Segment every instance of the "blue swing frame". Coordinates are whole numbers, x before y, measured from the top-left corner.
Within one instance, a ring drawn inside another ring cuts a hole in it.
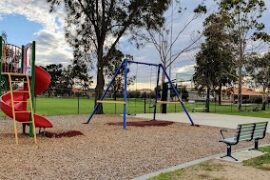
[[[172,88],[177,97],[178,100],[182,107],[190,122],[192,126],[196,126],[195,125],[188,111],[180,97],[180,96],[177,90],[174,86],[163,65],[161,64],[146,63],[144,62],[131,61],[127,59],[124,59],[123,61],[116,71],[109,84],[103,94],[100,100],[102,101],[106,96],[109,90],[118,74],[123,71],[124,73],[124,88],[123,95],[124,99],[123,110],[123,129],[127,129],[127,100],[128,92],[127,88],[128,80],[128,64],[137,64],[142,65],[153,66],[158,67],[158,69],[156,87],[158,87],[159,81],[160,71],[163,70],[164,74]],[[97,101],[93,111],[90,115],[88,119],[84,124],[89,124],[91,120],[96,113],[101,103]],[[157,100],[158,88],[156,88],[156,92],[155,103],[154,109],[153,120],[156,120],[156,113],[157,109],[156,103],[157,105]]]

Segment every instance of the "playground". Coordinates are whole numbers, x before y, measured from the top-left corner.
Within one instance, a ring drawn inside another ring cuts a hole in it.
[[[80,131],[83,135],[71,137],[53,138],[38,136],[38,145],[34,145],[31,139],[25,135],[19,135],[20,144],[18,146],[14,144],[14,134],[12,128],[12,121],[1,121],[1,135],[0,139],[1,143],[0,149],[2,153],[0,160],[2,165],[0,179],[17,179],[17,172],[20,172],[20,178],[25,179],[68,179],[72,178],[87,179],[129,179],[172,166],[211,155],[220,153],[224,153],[224,145],[217,142],[220,138],[219,132],[220,128],[207,126],[193,127],[186,123],[175,123],[171,125],[162,127],[136,127],[130,126],[126,131],[118,126],[107,125],[110,122],[122,122],[122,117],[110,115],[96,115],[90,125],[84,125],[82,124],[88,116],[84,115],[71,115],[67,116],[51,116],[50,119],[54,125],[54,129],[49,129],[48,132]],[[243,142],[233,148],[238,149],[253,146],[253,142]],[[141,119],[128,117],[128,121],[145,121],[145,119]],[[259,142],[262,144],[269,142],[270,138],[268,134],[265,139]]]

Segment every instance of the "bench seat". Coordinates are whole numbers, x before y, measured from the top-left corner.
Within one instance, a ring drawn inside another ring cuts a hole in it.
[[[224,139],[223,139],[218,142],[224,142],[224,143],[233,145],[238,142],[237,141],[236,137],[232,137]]]

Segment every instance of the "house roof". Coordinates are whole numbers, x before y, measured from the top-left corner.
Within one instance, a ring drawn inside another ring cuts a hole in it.
[[[259,92],[256,92],[254,88],[249,88],[243,87],[242,90],[242,95],[257,96],[262,96],[263,94]],[[226,91],[237,95],[238,93],[239,88],[237,87],[230,87],[232,88],[227,88],[227,89]]]

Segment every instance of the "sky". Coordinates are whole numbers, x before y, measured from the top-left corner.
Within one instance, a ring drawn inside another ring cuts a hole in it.
[[[36,41],[37,46],[36,48],[37,64],[44,66],[53,63],[61,63],[65,65],[70,64],[72,57],[72,49],[65,40],[64,33],[64,20],[65,16],[64,11],[58,11],[54,13],[49,13],[49,6],[45,0],[0,0],[0,33],[4,31],[8,34],[8,42],[19,46],[24,45],[32,41]],[[146,62],[159,63],[159,55],[152,44],[145,44],[143,48],[138,49],[133,45],[129,43],[127,35],[120,40],[120,42],[118,46],[124,53],[132,55],[136,61],[142,61]],[[172,22],[173,30],[173,37],[175,37],[180,28],[193,16],[192,11],[195,6],[203,0],[182,0],[181,3],[182,7],[186,7],[187,9],[185,13],[177,16],[177,9],[174,9],[174,13],[173,22],[171,19],[171,8],[165,15],[167,19],[168,28]],[[175,78],[177,73],[181,73],[183,75],[192,76],[194,69],[194,55],[197,51],[193,51],[182,55],[172,67],[172,78]],[[191,25],[181,36],[174,47],[172,51],[178,51],[189,43],[192,33],[202,29],[202,23],[205,17],[204,15],[195,20]],[[262,20],[266,26],[266,31],[270,33],[270,0],[265,0],[266,2],[267,9]],[[141,86],[148,86],[142,84],[146,81],[144,77],[151,73],[151,69],[145,68],[145,71],[140,71],[141,79]],[[206,0],[209,14],[214,11],[216,7],[213,0]],[[133,75],[139,71],[133,68]],[[152,74],[155,74],[155,70],[152,68]],[[149,81],[154,81],[154,79],[149,78]]]

